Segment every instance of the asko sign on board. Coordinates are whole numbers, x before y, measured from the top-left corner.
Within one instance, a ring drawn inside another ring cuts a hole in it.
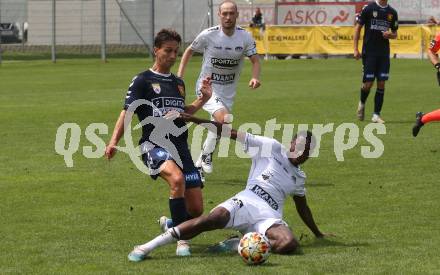
[[[282,25],[353,25],[355,21],[356,15],[361,9],[366,2],[347,2],[343,3],[331,2],[308,3],[290,2],[282,2],[278,4],[278,9],[277,24]]]

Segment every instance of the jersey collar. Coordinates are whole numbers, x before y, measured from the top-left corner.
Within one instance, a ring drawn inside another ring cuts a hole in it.
[[[387,8],[388,6],[388,4],[384,6],[382,6],[380,5],[378,0],[375,1],[377,5],[381,8]]]
[[[171,73],[167,74],[160,73],[156,71],[155,72],[152,68],[148,69],[153,73],[159,75],[163,77],[170,77],[171,75]]]

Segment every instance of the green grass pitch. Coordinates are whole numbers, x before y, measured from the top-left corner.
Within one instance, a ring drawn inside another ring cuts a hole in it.
[[[107,142],[121,108],[128,85],[133,76],[151,65],[151,59],[112,59],[104,65],[99,60],[60,60],[56,65],[46,61],[5,62],[0,67],[0,251],[0,274],[19,273],[60,274],[110,273],[179,274],[371,274],[424,274],[440,272],[440,182],[440,124],[426,125],[415,140],[410,134],[416,111],[431,111],[440,107],[440,92],[432,66],[425,60],[392,60],[391,78],[387,85],[383,112],[387,134],[379,136],[385,147],[384,155],[377,159],[366,159],[361,156],[361,145],[368,145],[361,135],[358,145],[344,154],[345,161],[338,162],[333,151],[333,134],[326,134],[323,138],[319,157],[310,160],[303,167],[307,175],[308,200],[318,224],[323,231],[335,233],[337,237],[317,241],[300,220],[291,201],[286,202],[285,218],[301,241],[303,254],[288,256],[271,255],[267,263],[257,267],[247,267],[236,254],[214,255],[205,251],[208,246],[225,238],[234,231],[216,231],[203,234],[192,241],[193,255],[189,258],[176,258],[174,245],[161,248],[151,254],[152,258],[137,264],[127,262],[127,255],[134,246],[158,235],[157,217],[168,213],[168,187],[162,180],[154,181],[137,171],[127,155],[119,152],[112,161],[85,158],[82,153],[83,146],[91,146],[84,133],[89,123],[106,123],[110,133],[99,135]],[[279,60],[262,61],[262,87],[254,92],[247,87],[250,69],[247,61],[242,74],[234,107],[234,127],[252,121],[263,126],[268,119],[276,118],[278,123],[335,124],[335,128],[344,122],[357,124],[362,131],[369,121],[358,122],[355,115],[361,78],[361,63],[347,58],[324,60]],[[250,165],[250,159],[240,159],[233,154],[228,158],[215,158],[214,173],[208,176],[204,193],[205,212],[244,188]],[[62,157],[54,151],[56,129],[65,122],[77,123],[81,128],[80,149],[73,156],[74,168],[67,168]],[[202,59],[193,59],[190,64],[186,76],[188,103],[194,98],[192,92]],[[373,109],[374,89],[367,103],[368,120]],[[202,110],[198,115],[208,117]]]

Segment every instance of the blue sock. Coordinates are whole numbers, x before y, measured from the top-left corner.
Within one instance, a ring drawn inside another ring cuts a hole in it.
[[[175,226],[173,222],[172,218],[170,218],[166,220],[167,228],[171,228]],[[185,221],[189,220],[195,218],[190,215],[188,213]]]
[[[171,214],[171,218],[173,222],[173,226],[176,226],[183,222],[187,220],[188,215],[186,209],[185,202],[184,198],[176,198],[172,199],[169,199],[169,206]]]
[[[380,115],[381,110],[383,105],[384,99],[384,90],[378,89],[376,91],[375,98],[375,102],[374,113],[378,115]]]

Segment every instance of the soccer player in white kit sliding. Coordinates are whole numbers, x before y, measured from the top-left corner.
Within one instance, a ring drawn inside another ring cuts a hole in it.
[[[305,175],[299,166],[307,160],[314,147],[314,139],[311,132],[301,132],[292,139],[289,150],[285,150],[284,146],[274,139],[242,132],[225,127],[218,123],[196,118],[184,113],[178,115],[185,120],[206,126],[209,130],[243,143],[244,149],[252,158],[252,164],[245,189],[216,207],[209,214],[192,219],[168,229],[163,234],[144,244],[136,247],[128,256],[128,260],[136,262],[144,260],[149,253],[158,247],[175,242],[180,239],[191,239],[203,232],[217,229],[230,228],[238,230],[244,234],[248,232],[257,232],[268,237],[273,252],[283,254],[294,252],[299,244],[292,231],[282,219],[284,203],[287,197],[292,197],[299,215],[303,221],[316,237],[320,238],[333,235],[320,232],[315,222],[305,196]]]
[[[199,34],[183,54],[177,75],[183,79],[186,66],[194,52],[198,52],[203,53],[203,62],[201,71],[196,86],[197,94],[203,78],[207,76],[211,76],[213,94],[211,98],[202,108],[210,113],[212,120],[222,123],[231,123],[231,115],[234,98],[236,94],[236,87],[242,67],[244,56],[248,57],[252,64],[252,77],[248,84],[250,88],[255,89],[260,86],[260,68],[259,57],[257,54],[255,41],[251,35],[247,31],[240,27],[236,26],[236,21],[239,15],[237,5],[232,1],[223,1],[219,6],[218,14],[220,21],[220,25],[206,29]],[[200,168],[206,173],[212,173],[212,154],[215,149],[218,140],[215,134],[208,132],[208,135],[203,145],[201,154],[195,165]]]

